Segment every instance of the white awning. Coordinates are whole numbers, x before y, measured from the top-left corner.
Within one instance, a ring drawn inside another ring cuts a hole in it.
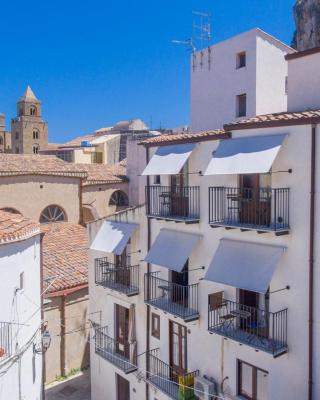
[[[207,271],[204,279],[215,282],[220,283],[242,289],[262,293],[266,293],[270,284],[275,269],[285,248],[281,246],[266,245],[225,239],[221,239],[219,246]]]
[[[235,174],[244,174],[265,173],[269,172],[276,157],[287,134],[278,134],[276,135],[270,135],[249,137],[221,140],[216,151],[213,153],[213,157],[210,162],[204,175]]]
[[[112,253],[116,255],[121,255],[123,252],[131,236],[136,228],[137,228],[138,224],[127,223],[111,221],[104,221],[101,226],[90,247],[91,250],[94,250],[108,253]]]
[[[183,144],[158,147],[158,148],[148,164],[142,173],[142,175],[172,175],[180,173],[181,170],[188,159],[194,148],[197,143],[186,143],[188,144]]]
[[[145,258],[144,261],[164,267],[179,272],[181,272],[189,257],[192,251],[201,237],[201,235],[197,234],[188,233],[166,229],[161,229],[154,243]]]

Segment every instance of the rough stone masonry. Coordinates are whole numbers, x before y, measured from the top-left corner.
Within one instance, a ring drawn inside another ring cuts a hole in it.
[[[296,29],[293,40],[292,45],[295,48],[300,51],[309,49],[320,46],[320,0],[297,0],[294,7],[294,17],[296,25]]]

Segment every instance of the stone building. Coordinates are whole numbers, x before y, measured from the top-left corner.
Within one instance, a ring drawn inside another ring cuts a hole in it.
[[[10,152],[11,150],[11,133],[5,130],[5,115],[1,113],[0,114],[0,153],[6,152]]]
[[[41,148],[47,147],[48,141],[48,124],[42,119],[41,108],[41,102],[37,99],[29,85],[25,92],[17,103],[17,117],[12,119],[11,123],[12,143],[12,152],[16,154],[38,154]]]

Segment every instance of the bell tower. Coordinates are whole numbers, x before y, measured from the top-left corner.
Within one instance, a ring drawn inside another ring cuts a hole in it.
[[[28,86],[24,94],[17,102],[17,117],[12,119],[11,123],[12,153],[19,154],[38,154],[40,150],[45,148],[48,143],[48,124],[42,119],[41,112],[41,102],[37,99],[30,86]]]

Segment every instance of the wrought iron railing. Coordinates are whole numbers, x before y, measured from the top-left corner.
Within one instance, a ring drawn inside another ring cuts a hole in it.
[[[146,195],[147,215],[152,217],[176,220],[198,221],[200,217],[200,188],[197,186],[161,186],[156,185],[152,186],[145,186]]]
[[[137,355],[136,342],[130,343],[127,341],[122,342],[116,340],[108,335],[108,327],[97,327],[95,330],[95,353],[99,355],[116,366],[120,369],[126,373],[129,373],[137,370]]]
[[[139,293],[139,265],[131,266],[119,266],[109,262],[106,258],[95,259],[95,283],[104,287],[109,288],[129,296],[135,295]]]
[[[223,300],[221,304],[209,305],[208,310],[208,327],[209,331],[237,341],[266,352],[270,353],[275,356],[285,353],[288,349],[287,340],[287,308],[277,312],[270,312],[257,308],[241,304],[237,302],[227,300]]]
[[[252,189],[225,187],[209,187],[209,223],[213,226],[237,227],[245,229],[253,229],[263,231],[274,231],[280,233],[287,233],[289,230],[289,188],[283,188],[274,189],[268,188]]]
[[[148,381],[153,385],[173,399],[177,400],[182,399],[193,399],[194,390],[193,392],[194,378],[200,374],[198,370],[188,373],[178,371],[158,358],[158,349],[148,351],[146,354],[149,376]]]
[[[144,302],[155,307],[163,310],[175,316],[182,318],[186,321],[195,320],[199,318],[198,303],[198,283],[185,286],[178,284],[159,278],[159,272],[152,272],[154,273],[145,274],[145,286],[144,284],[145,293]]]
[[[12,355],[12,323],[6,322],[0,322],[0,361],[4,360]]]

